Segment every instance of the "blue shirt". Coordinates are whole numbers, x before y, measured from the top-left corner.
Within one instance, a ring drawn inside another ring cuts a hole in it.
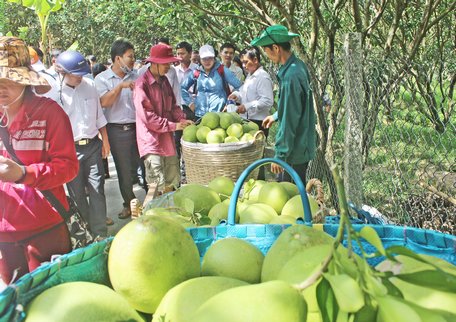
[[[208,75],[202,66],[199,67],[200,75],[196,80],[193,73],[189,74],[181,84],[183,103],[190,106],[192,99],[191,95],[188,90],[193,86],[196,81],[197,93],[194,103],[195,103],[195,113],[197,117],[201,117],[208,112],[221,112],[226,104],[227,96],[222,78],[216,69],[221,65],[217,60]],[[224,77],[226,82],[236,90],[240,89],[241,81],[237,78],[233,72],[226,67],[224,67]]]

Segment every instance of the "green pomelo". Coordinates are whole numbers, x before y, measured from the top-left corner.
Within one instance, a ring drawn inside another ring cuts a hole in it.
[[[196,133],[197,138],[200,143],[207,143],[207,139],[206,138],[208,134],[211,130],[209,127],[205,126],[200,126]]]
[[[306,280],[316,269],[320,268],[322,263],[329,255],[332,249],[332,245],[328,244],[321,245],[316,245],[302,250],[293,255],[283,266],[277,276],[277,279],[285,281],[291,284],[297,284]]]
[[[295,218],[304,218],[304,211],[302,203],[302,200],[300,195],[296,195],[287,201],[287,202],[283,207],[281,214],[291,216]],[[312,196],[308,195],[309,202],[312,216],[315,216],[319,210],[319,208],[318,204]]]
[[[248,133],[252,130],[251,129],[248,124],[249,123],[245,123],[241,125],[244,127],[243,128],[243,132],[246,133]]]
[[[228,114],[232,115],[234,120],[234,123],[239,123],[239,124],[243,122],[241,121],[243,121],[241,116],[236,112],[229,112]]]
[[[287,191],[280,183],[276,182],[267,182],[261,189],[258,196],[258,201],[262,203],[270,205],[276,212],[280,215],[284,206],[287,202],[289,198]]]
[[[294,183],[283,181],[284,182],[278,182],[284,187],[287,192],[289,196],[289,198],[291,198],[295,196],[300,194],[298,187]]]
[[[219,133],[219,135],[223,137],[224,140],[227,136],[226,131],[222,128],[217,128],[213,131],[217,131],[215,132]]]
[[[188,126],[183,130],[182,140],[189,142],[193,142],[193,143],[198,141],[197,137],[197,133],[196,135],[198,129],[196,125],[192,124]]]
[[[217,241],[209,247],[202,260],[202,276],[223,276],[238,279],[250,283],[259,283],[261,276],[261,270],[264,258],[264,256],[259,249],[250,243],[241,239],[235,238],[225,238]]]
[[[259,203],[255,203],[247,206],[244,210],[240,212],[240,217],[239,224],[268,224],[272,220],[278,216],[275,210],[270,206],[266,204]]]
[[[126,299],[107,286],[99,284],[87,282],[69,282],[51,287],[35,297],[26,307],[26,321],[35,322],[62,321],[69,322],[118,321],[143,321],[139,314],[130,306]]]
[[[220,196],[221,200],[223,200],[231,196],[232,193],[234,188],[234,184],[232,180],[229,178],[222,176],[220,176],[215,178],[209,182],[208,187],[217,192]]]
[[[255,136],[258,131],[251,130],[253,131],[248,132],[254,139],[255,137]]]
[[[209,144],[219,144],[224,142],[224,137],[218,132],[214,130],[212,130],[207,134],[206,141]]]
[[[228,216],[228,210],[229,206],[226,204],[222,202],[217,204],[213,206],[209,212],[208,216],[211,220],[211,226],[215,226],[219,224],[221,220],[226,220]]]
[[[248,133],[244,133],[240,139],[241,142],[248,142],[254,140],[254,138],[252,134]]]
[[[224,143],[234,143],[239,142],[239,139],[233,136],[227,136],[224,141]]]
[[[238,201],[236,205],[235,220],[236,223],[239,223],[239,215],[240,209],[245,209],[247,205],[239,201]],[[228,208],[229,210],[230,198],[228,198],[224,200],[221,202],[225,204],[229,207]]]
[[[266,181],[262,180],[255,180],[251,179],[252,181],[247,182],[244,186],[244,193],[243,197],[248,200],[251,201],[256,202],[258,201],[259,193],[261,189],[266,183]]]
[[[264,282],[276,279],[286,262],[292,258],[295,254],[315,245],[329,244],[333,244],[333,237],[332,237],[324,232],[302,225],[295,225],[288,228],[282,232],[266,254],[262,270],[262,281]]]
[[[227,128],[226,132],[228,135],[229,136],[233,136],[239,139],[240,138],[242,137],[243,133],[242,125],[238,123],[234,123]]]
[[[233,115],[229,113],[221,113],[220,118],[220,124],[221,128],[226,129],[230,126],[230,125],[235,123],[235,119]]]
[[[205,216],[207,216],[211,208],[216,204],[221,202],[219,195],[215,191],[210,188],[197,184],[188,184],[183,186],[182,186],[173,194],[173,198],[175,205],[181,208],[186,209],[185,205],[188,204],[188,199],[192,201],[194,205],[194,212],[198,212]]]
[[[168,290],[180,283],[188,279],[200,276],[200,259],[198,250],[190,234],[179,224],[174,221],[163,216],[142,216],[123,227],[116,235],[110,247],[108,258],[108,268],[110,280],[114,290],[125,298],[135,310],[147,313],[154,313],[161,300]]]
[[[272,282],[237,287],[222,292],[212,297],[201,306],[191,320],[194,322],[256,322],[302,322],[306,321],[307,309],[306,303],[300,293],[290,285],[282,281],[270,281]]]
[[[288,224],[292,225],[296,224],[296,218],[295,218],[291,216],[284,215],[280,215],[272,219],[269,223],[270,224]]]
[[[208,127],[212,130],[218,127],[219,125],[220,118],[218,114],[214,112],[208,112],[202,117],[201,124]]]
[[[256,122],[250,121],[246,124],[249,126],[249,132],[251,131],[255,131],[255,132],[259,131],[259,127],[258,124],[254,123]]]
[[[236,287],[249,285],[246,282],[231,278],[218,276],[205,276],[203,277],[199,277],[188,280],[172,288],[165,296],[154,314],[152,322],[192,322],[191,317],[202,304],[215,295],[223,291]]]
[[[404,297],[404,299],[417,305],[430,309],[441,310],[456,314],[456,293],[445,292],[414,284],[406,282],[396,277],[394,277],[389,279],[401,292]]]
[[[179,207],[170,207],[166,208],[159,207],[155,208],[151,208],[147,210],[144,214],[147,215],[178,215],[186,217],[191,217],[192,214]]]

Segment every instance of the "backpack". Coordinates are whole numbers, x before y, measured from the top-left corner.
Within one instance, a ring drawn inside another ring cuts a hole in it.
[[[229,86],[227,82],[226,81],[224,71],[224,65],[222,64],[221,63],[217,69],[217,71],[218,73],[222,79],[223,84],[227,97],[231,94],[231,91]],[[200,75],[201,71],[198,69],[197,69],[193,71],[194,81],[195,79],[194,90],[193,92],[195,96],[197,93],[197,80]]]

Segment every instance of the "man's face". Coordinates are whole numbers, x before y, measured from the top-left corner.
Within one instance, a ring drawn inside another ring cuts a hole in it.
[[[152,63],[150,67],[152,73],[159,74],[157,75],[163,76],[170,70],[171,66],[171,64],[169,63],[162,64]]]
[[[181,58],[181,63],[187,64],[188,65],[190,63],[192,54],[188,52],[185,48],[180,48],[176,50],[176,52],[177,56]]]
[[[118,56],[117,55],[120,66],[126,66],[131,69],[133,69],[135,61],[134,49],[128,49],[122,56]]]
[[[233,59],[234,55],[234,49],[232,48],[224,48],[221,53],[222,62],[226,64],[227,63],[231,63]]]
[[[10,104],[16,99],[17,99],[22,92],[25,86],[26,85],[23,85],[7,79],[0,79],[0,105],[6,105]]]
[[[276,45],[272,45],[272,49],[269,47],[263,47],[265,53],[268,57],[273,63],[279,63],[280,61],[280,51],[278,46]]]
[[[194,51],[191,55],[191,61],[196,64],[199,64],[200,62],[200,58],[199,53],[195,52]]]
[[[82,79],[83,76],[81,76],[70,74],[65,74],[64,79],[64,81],[68,86],[75,87],[79,85],[81,83]]]

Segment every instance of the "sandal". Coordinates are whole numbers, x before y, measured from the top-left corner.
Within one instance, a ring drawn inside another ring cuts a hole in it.
[[[113,219],[109,218],[111,217],[106,217],[106,224],[107,226],[111,226],[115,224],[114,223]]]
[[[131,217],[131,210],[128,208],[123,208],[122,212],[118,214],[118,218],[121,219],[126,219],[130,217]]]

